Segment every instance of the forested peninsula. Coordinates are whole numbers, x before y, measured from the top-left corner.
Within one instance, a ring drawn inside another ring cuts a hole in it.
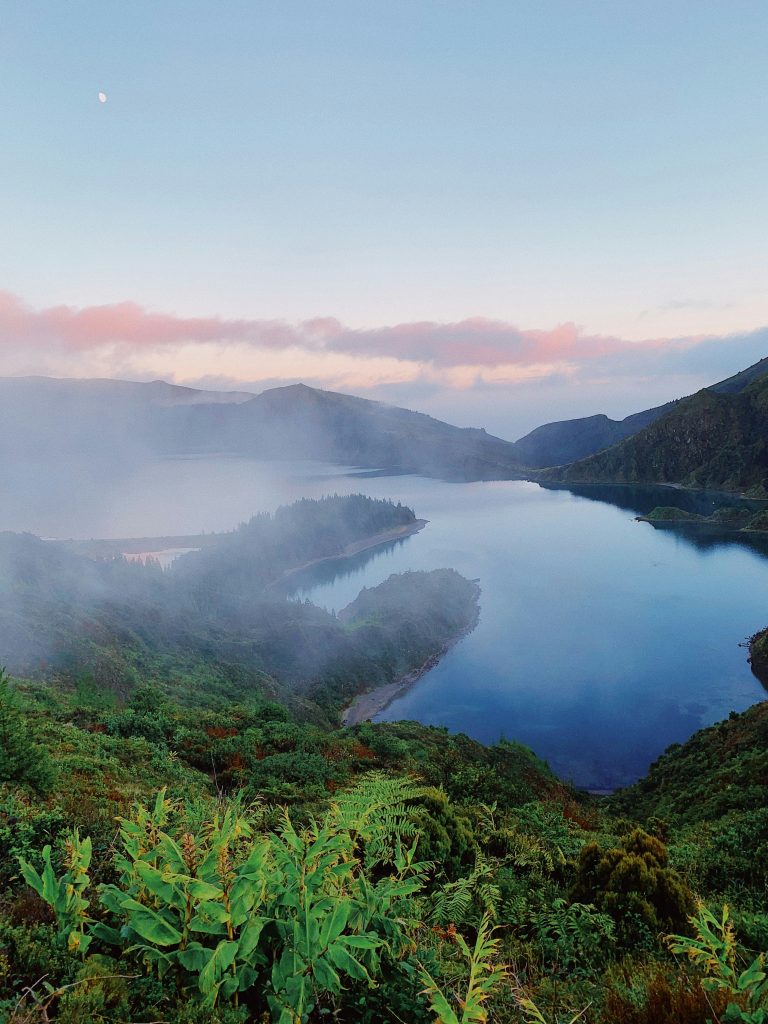
[[[0,1014],[12,1024],[152,1024],[292,1024],[410,1022],[414,1024],[567,1024],[759,1022],[767,993],[760,951],[768,948],[768,919],[764,907],[768,851],[766,705],[760,705],[671,748],[639,783],[602,801],[576,790],[526,748],[511,741],[485,747],[465,736],[408,722],[340,726],[342,710],[360,693],[407,678],[477,622],[479,585],[448,568],[397,575],[362,593],[338,615],[281,594],[274,584],[295,568],[416,525],[415,513],[404,506],[355,496],[304,501],[257,518],[163,568],[116,558],[94,558],[27,535],[0,534],[0,632],[10,673],[0,679]]]

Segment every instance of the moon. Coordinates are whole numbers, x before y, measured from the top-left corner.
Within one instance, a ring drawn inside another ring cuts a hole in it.
[[[98,98],[99,102],[103,104],[107,102],[107,94],[102,91],[101,90],[98,94]]]

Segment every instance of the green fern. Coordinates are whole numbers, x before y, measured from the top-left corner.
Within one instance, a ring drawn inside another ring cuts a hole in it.
[[[329,813],[329,818],[337,829],[348,832],[353,836],[362,852],[365,865],[370,868],[378,864],[390,864],[394,862],[398,840],[416,840],[418,836],[417,826],[410,820],[409,806],[426,794],[427,789],[406,778],[392,778],[381,772],[371,772],[360,780],[353,789],[338,796]]]
[[[485,915],[492,919],[496,919],[501,901],[501,890],[493,881],[494,873],[492,866],[478,858],[476,866],[469,876],[444,884],[435,895],[430,917],[436,923],[442,925],[452,924],[459,925],[469,922],[473,916],[478,917]],[[479,905],[480,911],[474,916],[469,912]]]

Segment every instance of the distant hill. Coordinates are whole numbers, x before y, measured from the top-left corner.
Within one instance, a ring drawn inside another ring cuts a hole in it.
[[[0,397],[3,401],[16,399],[35,400],[46,399],[50,402],[116,402],[120,404],[136,403],[155,406],[173,406],[191,404],[235,404],[253,399],[254,395],[249,392],[204,390],[172,384],[162,380],[147,382],[126,381],[107,378],[71,379],[40,376],[0,378]]]
[[[419,413],[352,396],[312,388],[302,384],[268,390],[256,396],[241,392],[211,392],[177,387],[158,380],[147,384],[107,380],[56,380],[48,378],[0,378],[0,454],[30,456],[44,452],[53,455],[117,459],[214,453],[227,453],[267,459],[280,458],[318,459],[352,466],[460,479],[492,479],[523,475],[512,444],[474,428],[459,428]]]
[[[658,418],[674,406],[674,401],[661,406],[631,415],[620,421],[614,420],[603,414],[544,424],[514,443],[515,453],[525,465],[535,468],[564,465],[608,447],[635,433]]]
[[[768,375],[754,376],[752,367],[715,388],[705,389],[675,404],[674,408],[636,434],[606,450],[566,466],[543,471],[543,479],[571,482],[605,481],[635,483],[667,483],[744,492],[756,497],[768,496]],[[756,366],[764,367],[765,360]]]
[[[676,400],[660,406],[645,410],[620,420],[614,420],[602,414],[544,424],[515,442],[514,449],[520,462],[534,468],[561,466],[577,461],[610,447],[635,434],[667,414],[678,404]],[[720,394],[734,394],[740,392],[754,380],[768,373],[768,357],[729,378],[711,386],[706,390]]]
[[[0,378],[0,454],[28,457],[51,455],[64,458],[84,456],[117,458],[154,448],[154,414],[203,402],[209,405],[233,405],[253,398],[249,393],[205,391],[172,385],[164,381],[136,382],[105,379],[61,379],[45,377]]]
[[[234,407],[195,406],[164,415],[170,430],[164,440],[169,450],[224,450],[264,458],[313,458],[357,466],[464,479],[490,479],[514,476],[523,473],[511,443],[489,435],[482,429],[455,427],[427,415],[352,396],[316,389],[300,384],[267,391],[247,402]]]

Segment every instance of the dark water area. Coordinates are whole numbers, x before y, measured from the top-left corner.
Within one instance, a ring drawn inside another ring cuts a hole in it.
[[[586,499],[610,504],[638,515],[646,515],[657,506],[672,506],[684,511],[706,516],[711,514],[718,508],[726,506],[744,508],[756,512],[768,507],[768,501],[744,498],[737,495],[715,491],[685,489],[668,485],[600,484],[560,484],[542,483],[542,487],[549,490],[564,490]]]
[[[656,505],[674,505],[707,514],[720,504],[737,504],[732,497],[660,488],[614,487],[545,488],[530,482],[449,483],[414,476],[356,475],[349,469],[312,463],[259,463],[237,458],[199,457],[125,466],[51,466],[49,475],[12,465],[8,470],[13,483],[0,510],[0,529],[23,530],[60,538],[182,536],[230,529],[251,516],[305,496],[358,492],[403,501],[430,522],[420,533],[348,559],[323,563],[291,580],[294,595],[338,611],[355,598],[363,586],[375,586],[396,571],[451,567],[481,584],[479,626],[380,716],[385,719],[412,718],[493,743],[502,736],[527,743],[561,775],[591,789],[609,789],[635,780],[670,743],[683,741],[698,729],[765,698],[765,690],[751,674],[741,642],[768,623],[768,538],[712,528],[673,528],[634,521]]]
[[[620,506],[601,497],[518,482],[452,485],[414,479],[402,485],[397,497],[411,501],[403,486],[419,492],[418,512],[432,521],[422,533],[383,551],[365,554],[330,578],[334,568],[328,563],[294,581],[298,595],[338,611],[364,586],[374,586],[393,572],[449,565],[481,583],[480,625],[436,666],[379,716],[379,721],[411,718],[493,742],[502,736],[527,743],[560,774],[587,788],[611,789],[635,780],[668,745],[685,740],[696,730],[765,698],[765,691],[751,673],[741,641],[768,622],[768,568],[766,539],[710,528],[705,537],[700,531],[657,529],[633,518],[660,503],[658,493],[622,495]],[[665,492],[664,504],[673,504],[674,493]]]

